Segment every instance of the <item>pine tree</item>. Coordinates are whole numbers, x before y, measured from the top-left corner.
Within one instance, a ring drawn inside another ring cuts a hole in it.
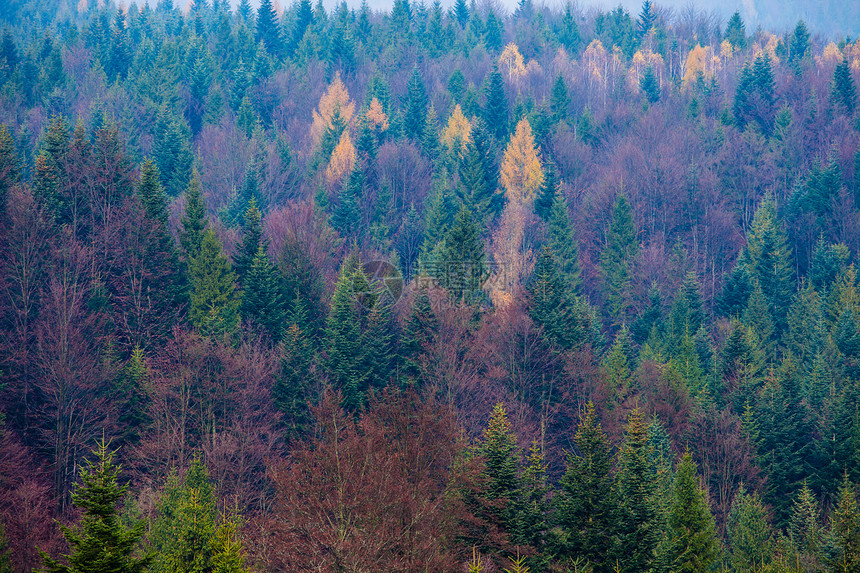
[[[483,116],[487,127],[492,135],[500,142],[506,140],[508,135],[508,106],[503,77],[495,65],[493,69],[489,74],[487,78],[485,91],[486,99]]]
[[[114,452],[109,451],[108,446],[103,440],[94,451],[95,459],[85,462],[72,498],[73,503],[83,512],[80,524],[73,528],[61,526],[63,534],[71,550],[69,554],[63,556],[69,565],[64,564],[51,558],[45,552],[40,552],[44,563],[45,570],[51,573],[134,573],[146,571],[151,560],[151,556],[143,556],[139,548],[146,524],[141,520],[129,526],[123,524],[116,506],[125,497],[128,485],[118,485],[118,478],[121,467],[113,464]]]
[[[606,284],[606,296],[609,306],[609,310],[615,321],[621,323],[626,321],[632,304],[631,266],[638,253],[638,244],[631,206],[625,194],[621,193],[617,197],[614,205],[612,219],[606,233],[606,245],[600,256],[600,265]]]
[[[566,459],[566,470],[561,480],[561,488],[554,501],[556,505],[556,522],[562,531],[555,543],[559,555],[572,559],[581,558],[594,565],[596,571],[607,571],[614,551],[614,534],[617,528],[616,517],[616,499],[611,472],[612,464],[609,441],[597,420],[594,405],[588,402],[579,422],[575,436],[577,455],[568,452]]]
[[[313,12],[310,0],[299,0],[295,17],[295,23],[293,29],[291,51],[294,53],[304,37],[307,30],[313,23]]]
[[[427,111],[429,102],[425,87],[420,74],[416,66],[413,70],[407,85],[407,91],[404,114],[404,127],[406,136],[416,142],[420,142],[424,133],[427,116]]]
[[[140,182],[138,186],[138,196],[144,209],[145,214],[149,219],[160,222],[166,229],[167,223],[167,211],[166,198],[163,187],[160,181],[160,175],[157,168],[151,159],[146,159],[141,168]]]
[[[849,117],[853,115],[857,105],[857,95],[848,60],[844,57],[843,60],[836,65],[834,72],[832,95],[834,102],[846,112]]]
[[[198,175],[195,169],[185,193],[185,212],[181,221],[182,229],[179,235],[180,242],[189,260],[197,256],[201,248],[203,236],[206,225],[206,213],[203,194]]]
[[[810,51],[809,32],[804,22],[801,19],[797,24],[794,31],[791,36],[789,44],[789,55],[788,59],[790,63],[795,63],[807,57]]]
[[[277,58],[281,56],[283,47],[283,43],[280,25],[278,21],[278,17],[270,0],[261,0],[257,14],[256,25],[256,39],[257,43],[263,42],[266,52]]]
[[[276,375],[272,390],[272,401],[276,408],[284,414],[284,421],[292,438],[302,435],[311,422],[312,417],[308,407],[308,400],[310,400],[309,379],[314,360],[313,351],[307,335],[299,326],[295,317],[291,317],[291,323],[285,330],[280,344],[281,356],[280,372]]]
[[[752,571],[761,570],[770,563],[773,557],[773,534],[767,520],[766,511],[759,498],[756,494],[748,494],[742,485],[735,495],[729,515],[727,525],[727,535],[731,552],[730,561],[735,571]]]
[[[535,200],[535,213],[546,222],[549,218],[553,204],[558,194],[559,188],[559,183],[553,161],[548,161],[546,167],[544,180]]]
[[[222,336],[235,330],[238,324],[240,303],[235,286],[235,275],[232,271],[228,260],[224,254],[221,243],[211,228],[204,232],[199,253],[190,260],[189,276],[191,284],[189,318],[194,326],[204,335]]]
[[[704,573],[711,570],[719,555],[719,543],[717,539],[714,520],[710,512],[705,492],[700,488],[696,472],[696,465],[688,451],[679,463],[674,487],[674,495],[669,516],[669,535],[672,545],[672,560],[673,570],[695,573]]]
[[[651,476],[651,447],[648,442],[648,430],[641,410],[635,409],[630,413],[625,430],[625,440],[619,455],[619,469],[617,477],[617,489],[620,500],[619,543],[619,559],[624,571],[636,572],[648,570],[654,560],[660,532],[657,528],[658,516],[657,501],[655,497],[657,485]]]
[[[646,68],[640,81],[639,87],[646,97],[649,103],[653,104],[660,100],[661,94],[659,80],[653,68],[650,64]]]

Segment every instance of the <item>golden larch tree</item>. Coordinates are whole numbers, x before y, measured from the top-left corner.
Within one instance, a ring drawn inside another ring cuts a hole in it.
[[[356,151],[348,130],[344,130],[338,143],[333,152],[325,174],[326,180],[330,185],[340,182],[353,170],[356,160]]]
[[[385,132],[389,127],[389,119],[387,115],[384,111],[381,104],[377,98],[373,97],[368,107],[366,114],[366,118],[370,126],[377,132]]]
[[[543,172],[541,163],[530,124],[527,119],[523,117],[517,125],[516,129],[505,151],[500,173],[502,186],[505,190],[509,201],[523,203],[532,199],[544,180]]]
[[[442,141],[448,148],[450,152],[463,152],[472,140],[471,136],[472,126],[471,122],[465,117],[459,104],[457,104],[449,117],[448,121],[442,135]]]
[[[336,110],[338,110],[341,117],[348,126],[355,112],[355,103],[351,100],[346,87],[337,73],[335,78],[320,99],[317,110],[313,110],[313,122],[310,131],[314,147],[318,145],[326,129],[330,126]]]
[[[509,83],[521,78],[525,75],[526,71],[524,59],[516,44],[511,41],[504,49],[500,55],[498,60],[499,68],[505,72]]]

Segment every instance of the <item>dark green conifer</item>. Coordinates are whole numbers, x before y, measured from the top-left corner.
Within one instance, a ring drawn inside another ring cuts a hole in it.
[[[244,280],[244,289],[241,309],[242,317],[250,320],[263,328],[274,342],[279,342],[285,327],[285,307],[282,297],[279,273],[272,263],[263,244],[260,244],[250,267],[247,271]]]
[[[15,150],[14,140],[7,126],[4,124],[0,126],[0,213],[6,210],[6,200],[9,190],[18,182],[20,175],[20,168],[18,156]]]
[[[461,28],[466,28],[465,27],[469,20],[470,14],[465,0],[456,0],[452,9],[453,16]]]
[[[691,454],[687,451],[679,464],[674,486],[674,493],[669,516],[669,536],[672,546],[672,570],[694,573],[705,573],[710,572],[719,555],[720,549],[713,517],[708,506],[706,494],[701,488],[696,473],[696,465],[693,461]]]
[[[146,216],[151,220],[160,222],[166,228],[167,226],[167,210],[166,197],[163,186],[160,181],[160,175],[156,166],[151,159],[146,159],[141,168],[140,182],[138,186],[138,194]]]
[[[265,252],[269,242],[263,237],[262,214],[257,206],[256,198],[252,196],[244,213],[242,225],[242,240],[234,260],[234,268],[240,285],[244,285],[248,274],[252,267],[260,249]]]
[[[427,289],[422,289],[414,301],[410,315],[403,329],[403,333],[400,339],[400,345],[401,371],[408,382],[413,384],[422,380],[422,370],[420,362],[420,357],[435,340],[438,328],[438,321],[433,311]]]
[[[546,222],[549,218],[552,207],[559,190],[559,183],[554,163],[548,160],[544,170],[544,180],[538,193],[534,203],[535,213]]]
[[[579,254],[578,241],[574,233],[573,224],[568,207],[567,200],[559,193],[554,199],[549,212],[547,224],[548,244],[554,254],[567,289],[574,294],[579,294],[582,281]]]
[[[730,562],[735,571],[751,571],[760,570],[769,565],[773,558],[773,533],[767,519],[767,513],[757,494],[748,494],[742,485],[734,497],[727,524],[727,535],[731,553]]]
[[[235,286],[236,277],[227,258],[224,254],[221,243],[212,229],[207,229],[203,235],[199,253],[190,260],[189,276],[191,285],[189,318],[194,326],[204,335],[222,336],[235,330],[238,324],[240,303]]]
[[[498,402],[494,407],[479,448],[479,453],[483,456],[485,463],[486,488],[484,492],[487,499],[497,502],[496,514],[504,530],[512,534],[516,530],[517,500],[521,484],[518,474],[518,462],[519,456],[516,437],[509,422],[504,405]]]
[[[62,556],[67,565],[51,558],[44,552],[40,552],[46,571],[50,573],[140,573],[147,570],[151,557],[144,555],[140,548],[140,543],[145,527],[144,521],[138,521],[128,526],[121,519],[117,505],[126,495],[127,487],[118,485],[118,478],[121,467],[113,464],[114,452],[109,451],[106,443],[102,441],[94,451],[95,459],[86,461],[72,497],[73,502],[82,512],[80,523],[75,527],[60,526],[71,553]]]
[[[196,169],[185,192],[185,211],[181,222],[182,228],[179,235],[180,243],[186,255],[189,259],[196,257],[200,250],[207,219],[202,189]]]
[[[265,46],[266,52],[278,58],[282,54],[283,42],[280,25],[278,21],[278,17],[270,0],[261,0],[256,19],[256,42],[262,42]]]
[[[628,315],[633,303],[632,297],[631,266],[637,255],[639,246],[636,236],[636,231],[630,204],[625,194],[621,193],[616,199],[610,224],[606,232],[606,245],[600,256],[600,264],[606,287],[606,297],[611,315],[617,323],[623,323],[628,319]]]
[[[493,70],[489,74],[487,78],[485,91],[486,101],[483,116],[487,127],[491,134],[501,143],[507,140],[509,127],[508,122],[508,103],[505,91],[504,81],[498,67],[494,66]]]
[[[747,38],[746,40],[745,26],[741,17],[739,11],[735,11],[727,23],[725,38],[736,50],[743,50],[746,46]]]
[[[484,42],[488,51],[492,52],[501,48],[502,44],[503,23],[500,20],[496,15],[492,8],[490,8],[484,28]]]
[[[463,206],[455,218],[451,227],[445,235],[444,245],[435,269],[435,275],[441,286],[448,290],[454,300],[474,303],[481,299],[481,288],[488,275],[488,271],[483,242],[480,236],[480,231],[474,220],[471,211]]]
[[[855,86],[848,61],[845,57],[834,69],[834,75],[832,93],[833,100],[849,117],[852,116],[857,105],[857,95]]]
[[[805,58],[809,55],[810,48],[809,33],[804,22],[801,19],[797,24],[794,31],[791,36],[789,44],[789,55],[788,59],[790,63],[795,63]]]
[[[566,119],[568,115],[568,110],[570,103],[570,97],[566,82],[560,73],[554,82],[550,98],[550,108],[552,115],[553,121],[558,122]]]
[[[661,92],[658,78],[652,66],[650,65],[646,67],[640,82],[639,86],[649,103],[654,104],[661,98]]]
[[[831,571],[855,571],[860,570],[860,514],[857,503],[856,486],[849,481],[847,473],[845,473],[837,495],[837,504],[831,517],[830,539],[833,546],[833,555],[827,560]]]
[[[417,67],[413,69],[407,87],[407,92],[404,113],[404,130],[406,136],[416,142],[420,142],[425,131],[425,126],[427,118],[427,110],[429,101],[423,81]]]

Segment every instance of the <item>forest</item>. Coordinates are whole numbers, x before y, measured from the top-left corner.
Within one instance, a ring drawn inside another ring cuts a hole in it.
[[[542,573],[860,572],[860,281],[856,264],[860,244],[860,42],[798,23],[789,31],[750,30],[738,12],[726,20],[695,9],[673,10],[645,0],[638,13],[573,4],[549,6],[523,0],[511,11],[492,0],[395,1],[389,12],[344,3],[204,0],[147,2],[10,0],[0,3],[0,572],[244,573],[249,571]]]

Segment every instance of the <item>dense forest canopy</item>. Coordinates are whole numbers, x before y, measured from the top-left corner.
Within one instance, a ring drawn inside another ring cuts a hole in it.
[[[386,12],[342,4],[194,0],[182,11],[170,0],[148,4],[14,2],[0,6],[0,571],[488,571],[860,571],[860,286],[855,265],[860,245],[860,42],[797,22],[787,33],[751,28],[739,12],[727,18],[645,2],[637,8],[545,7],[523,0],[509,12],[492,2],[421,3],[399,0]]]

